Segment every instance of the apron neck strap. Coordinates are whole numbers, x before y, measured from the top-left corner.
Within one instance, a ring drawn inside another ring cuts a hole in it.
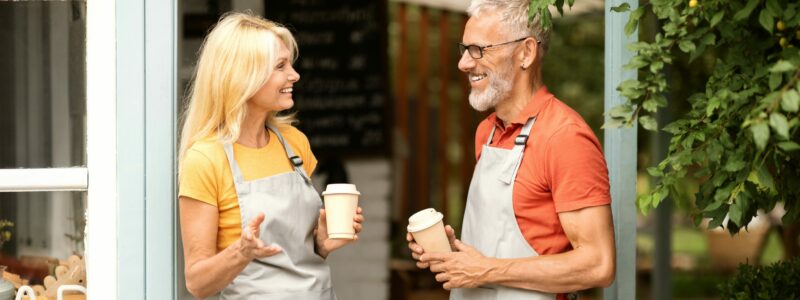
[[[302,167],[303,163],[302,158],[295,154],[289,145],[285,141],[280,132],[275,128],[271,126],[267,126],[268,129],[274,132],[283,146],[289,160],[293,167],[295,171],[299,173],[307,183],[310,183],[310,179],[308,175]]]
[[[225,152],[228,159],[228,162],[233,175],[234,183],[239,184],[243,184],[244,180],[243,174],[237,162],[235,161],[234,156],[233,147],[232,143],[224,143],[223,146]]]
[[[269,126],[264,127],[274,132],[283,147],[294,170],[299,173],[304,180],[308,183],[310,183],[310,178],[302,167],[304,161],[298,155],[297,156],[285,140],[279,131],[273,127]],[[244,182],[243,174],[238,164],[234,158],[233,148],[232,143],[225,143],[223,145],[233,176],[234,182],[240,184]]]
[[[536,120],[536,115],[528,119],[520,132],[515,139],[515,147],[521,146],[523,149],[526,144],[532,128]],[[494,135],[496,131],[496,126],[493,126],[489,136],[485,144],[486,146],[490,145]]]

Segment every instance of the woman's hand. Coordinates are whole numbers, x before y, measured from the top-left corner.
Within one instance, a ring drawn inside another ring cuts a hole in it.
[[[362,224],[365,220],[362,214],[362,208],[358,207],[353,220],[354,221],[353,225],[355,232],[355,234],[352,240],[344,239],[329,239],[327,231],[326,213],[325,209],[320,209],[320,212],[317,227],[314,232],[315,240],[315,246],[317,254],[324,258],[325,258],[332,252],[340,248],[349,243],[356,241],[358,238],[358,234],[363,228]]]
[[[265,246],[263,242],[260,238],[260,224],[264,221],[265,217],[264,213],[262,212],[252,219],[244,229],[241,238],[237,241],[238,245],[237,249],[239,254],[248,260],[250,260],[272,256],[281,252],[281,248],[277,246]]]

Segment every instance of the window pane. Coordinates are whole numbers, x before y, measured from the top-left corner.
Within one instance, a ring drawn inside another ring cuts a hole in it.
[[[83,257],[84,251],[85,214],[87,192],[27,192],[25,193],[0,193],[0,241],[4,241],[0,246],[0,265],[9,266],[6,271],[19,275],[24,279],[30,280],[30,284],[41,284],[44,277],[50,274],[59,260],[65,261],[73,254]],[[10,221],[14,225],[9,227],[4,221]]]
[[[0,92],[0,168],[30,168],[84,166],[86,161],[85,152],[85,63],[86,5],[85,1],[0,1],[0,46]]]

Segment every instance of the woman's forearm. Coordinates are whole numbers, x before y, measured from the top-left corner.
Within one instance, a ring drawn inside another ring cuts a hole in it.
[[[195,262],[186,266],[186,286],[190,293],[196,297],[201,299],[215,294],[225,288],[247,265],[251,260],[241,255],[238,249],[240,246],[239,239],[236,242],[215,255]]]

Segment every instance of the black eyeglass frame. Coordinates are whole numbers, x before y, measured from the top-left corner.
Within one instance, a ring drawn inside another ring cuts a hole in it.
[[[528,38],[532,38],[531,36],[527,36],[519,39],[502,43],[496,44],[492,44],[484,46],[475,45],[475,44],[466,45],[462,43],[458,43],[457,42],[460,54],[462,57],[465,51],[469,52],[470,57],[474,59],[481,59],[484,55],[484,50],[490,48],[505,45],[522,41]],[[470,49],[478,49],[478,57],[476,57]],[[536,39],[537,44],[541,43]]]

